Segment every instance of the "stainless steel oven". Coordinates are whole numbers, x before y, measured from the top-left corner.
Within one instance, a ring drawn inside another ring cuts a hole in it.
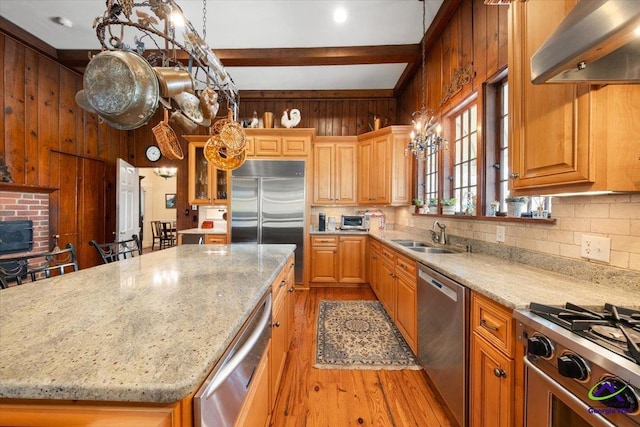
[[[640,337],[639,321],[640,313],[607,305],[602,311],[597,312],[569,304],[565,307],[549,307],[538,304],[531,304],[531,310],[515,310],[518,338],[526,347],[525,364],[525,427],[598,427],[603,426],[640,427],[639,403],[640,375],[640,360],[636,360],[637,341]]]
[[[271,293],[270,289],[263,297],[257,307],[246,322],[209,376],[194,396],[194,422],[197,427],[220,427],[233,426],[242,406],[255,371],[271,337],[271,318],[272,312]]]

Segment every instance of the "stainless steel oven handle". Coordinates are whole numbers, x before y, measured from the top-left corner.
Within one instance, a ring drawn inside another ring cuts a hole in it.
[[[212,379],[203,398],[208,399],[213,393],[229,376],[238,366],[251,350],[262,335],[262,332],[271,319],[272,304],[271,293],[269,293],[265,302],[265,309],[259,322],[245,343],[238,351],[217,373]]]
[[[525,364],[528,369],[532,369],[535,373],[543,377],[548,382],[548,386],[552,389],[553,393],[558,395],[564,399],[568,399],[582,409],[588,412],[589,406],[564,388],[557,382],[543,371],[529,361],[527,357],[523,358]],[[594,418],[590,418],[590,420],[596,420],[600,423],[599,426],[608,427],[616,427],[615,425],[609,422],[600,415],[598,414],[593,414]]]

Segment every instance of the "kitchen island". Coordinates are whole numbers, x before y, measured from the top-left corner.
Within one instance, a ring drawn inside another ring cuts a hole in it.
[[[110,402],[108,406],[115,407],[121,402],[144,402],[154,406],[171,407],[182,402],[186,408],[180,417],[190,418],[190,398],[211,370],[294,251],[295,245],[185,245],[147,254],[137,257],[3,290],[0,297],[0,405],[33,403]],[[0,424],[5,424],[7,412],[0,406]]]

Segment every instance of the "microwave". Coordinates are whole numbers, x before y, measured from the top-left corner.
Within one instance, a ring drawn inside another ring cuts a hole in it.
[[[361,230],[365,231],[370,229],[368,216],[362,215],[342,215],[341,218],[340,228],[343,230]]]

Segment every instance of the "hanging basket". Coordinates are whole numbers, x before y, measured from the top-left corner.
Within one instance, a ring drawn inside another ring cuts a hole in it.
[[[168,110],[164,108],[164,120],[160,122],[152,128],[153,133],[160,149],[160,150],[164,156],[171,160],[182,160],[184,156],[182,149],[175,133],[168,123]]]

